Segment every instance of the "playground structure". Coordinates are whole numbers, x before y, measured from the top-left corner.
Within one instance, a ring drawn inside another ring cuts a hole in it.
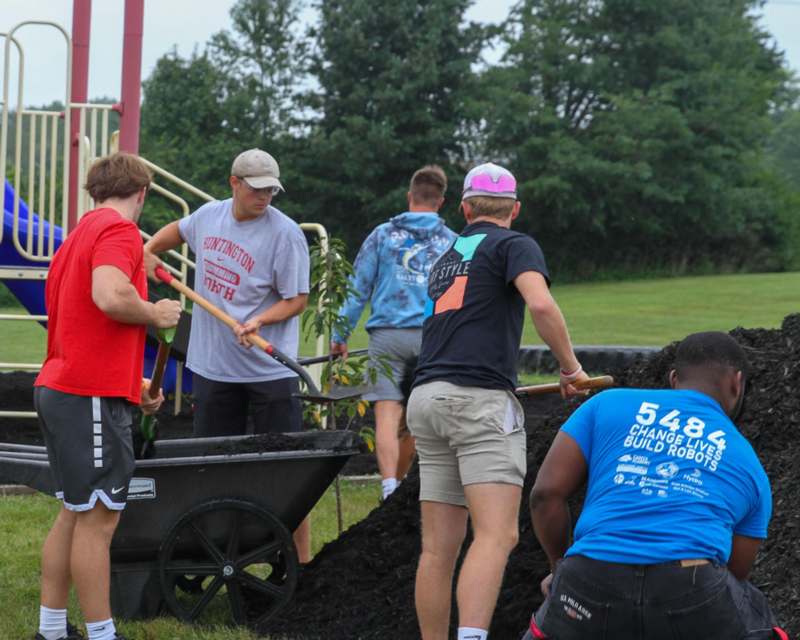
[[[41,322],[45,327],[44,288],[49,264],[56,250],[85,213],[93,208],[94,203],[81,187],[89,167],[98,158],[118,150],[138,154],[144,0],[125,0],[121,98],[117,104],[95,104],[88,102],[88,89],[91,0],[73,0],[72,36],[61,26],[53,22],[32,20],[19,23],[0,35],[4,46],[0,111],[0,175],[4,177],[3,223],[0,227],[0,279],[27,310],[29,314],[0,314],[0,322]],[[57,31],[65,42],[64,111],[31,109],[24,106],[25,58],[24,51],[16,35],[22,29],[33,27]],[[155,176],[150,189],[181,216],[188,216],[192,210],[187,200],[206,202],[216,198],[142,157]],[[164,390],[175,390],[175,413],[180,410],[182,392],[188,384],[181,358],[170,361]],[[184,244],[180,251],[170,251],[169,256],[179,267],[167,265],[168,271],[185,283],[195,267]],[[39,362],[5,362],[0,350],[0,370],[39,370]],[[327,247],[327,233],[322,225],[305,223],[300,225],[306,233],[319,237],[323,252]],[[3,411],[0,406],[0,417],[35,418],[34,411]],[[148,345],[145,355],[145,371],[149,371],[155,356],[155,347]],[[111,131],[111,113],[119,115],[119,131]],[[324,340],[321,336],[316,343],[316,355],[323,353]],[[12,80],[16,70],[16,91],[12,101]],[[14,140],[8,135],[13,117]],[[318,379],[318,369],[311,374]],[[144,240],[151,237],[142,231]]]

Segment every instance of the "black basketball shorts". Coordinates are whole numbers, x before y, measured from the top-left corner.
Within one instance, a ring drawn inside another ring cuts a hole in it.
[[[123,510],[126,503],[129,483],[135,467],[131,430],[132,418],[132,405],[122,398],[79,396],[44,387],[35,387],[34,400],[47,450],[50,467],[55,481],[56,497],[62,500],[65,507],[73,511],[88,511],[94,507],[98,499],[110,510]]]

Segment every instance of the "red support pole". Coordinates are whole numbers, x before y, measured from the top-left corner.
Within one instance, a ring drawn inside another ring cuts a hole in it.
[[[144,4],[144,0],[125,0],[124,34],[123,51],[121,107],[119,150],[138,154],[139,145],[141,83],[141,70]]]
[[[73,0],[72,52],[72,78],[70,99],[72,103],[84,103],[88,101],[88,86],[89,52],[91,24],[91,0]],[[79,174],[78,159],[79,111],[75,109],[71,112],[70,141],[68,221],[68,233],[77,225],[77,216],[78,196],[80,191],[82,178]]]

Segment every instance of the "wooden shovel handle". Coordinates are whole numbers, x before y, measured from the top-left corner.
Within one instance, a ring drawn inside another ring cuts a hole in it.
[[[231,328],[234,329],[240,325],[236,320],[189,287],[178,280],[159,265],[155,270],[155,274],[159,279],[172,287],[200,306],[213,316]],[[283,353],[260,335],[253,333],[245,336],[248,341],[300,376],[313,394],[319,395],[319,391],[307,372],[290,357]]]
[[[160,266],[155,268],[155,274],[159,279],[172,287],[200,306],[216,318],[234,330],[240,324],[236,320],[177,279]],[[268,353],[273,348],[271,344],[260,336],[255,334],[251,334],[246,337],[250,342]]]
[[[169,356],[171,345],[166,342],[159,342],[157,353],[149,388],[148,394],[151,398],[155,399],[158,395],[162,382]]]
[[[590,390],[607,388],[613,386],[615,379],[611,376],[605,375],[574,382],[573,386],[580,390]],[[525,396],[559,392],[561,387],[559,383],[548,383],[530,386],[519,387],[515,390],[515,394]]]

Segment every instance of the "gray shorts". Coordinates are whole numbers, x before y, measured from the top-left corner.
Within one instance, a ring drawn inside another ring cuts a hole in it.
[[[34,400],[47,450],[50,467],[56,486],[55,496],[62,500],[65,507],[72,511],[88,511],[94,507],[98,499],[110,510],[123,510],[126,503],[129,483],[135,468],[131,430],[132,418],[132,405],[122,398],[80,396],[62,392],[45,387],[35,387]]]
[[[382,400],[402,401],[405,399],[400,389],[400,384],[404,375],[409,375],[413,372],[407,372],[409,361],[414,361],[418,358],[421,346],[422,328],[382,328],[369,331],[369,342],[368,351],[370,358],[371,366],[376,366],[375,359],[380,356],[386,356],[386,362],[391,370],[392,379],[390,379],[378,369],[378,375],[375,383],[369,386],[367,393],[363,394],[364,399],[372,402]]]
[[[420,470],[420,500],[466,506],[464,485],[488,483],[523,485],[526,469],[526,439],[523,410],[515,396],[510,391],[457,386],[443,381],[433,381],[414,388],[409,399],[407,414],[408,428],[416,439]]]

